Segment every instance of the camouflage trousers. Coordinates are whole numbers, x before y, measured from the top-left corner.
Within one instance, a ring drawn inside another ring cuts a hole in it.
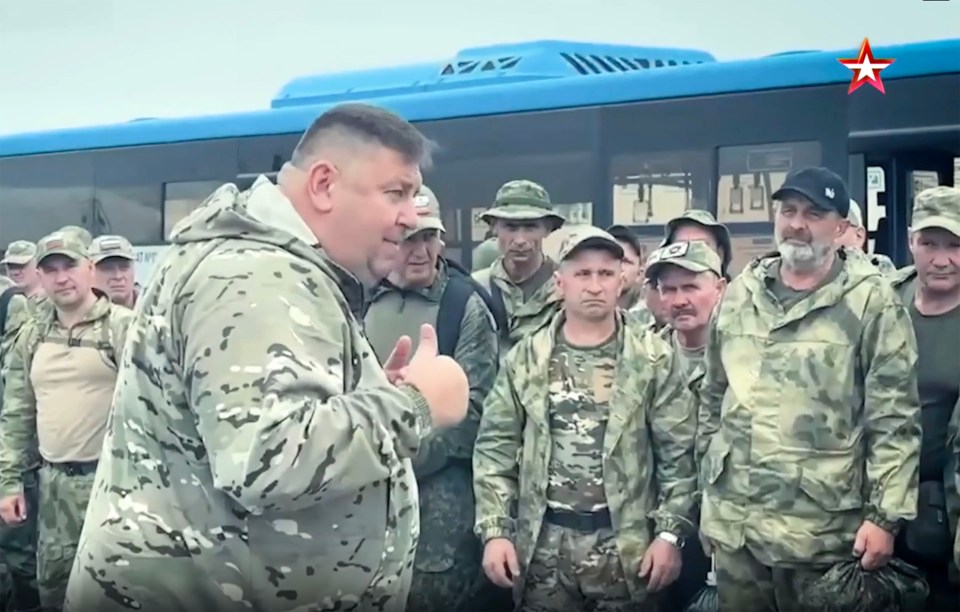
[[[808,568],[771,567],[760,563],[748,548],[730,549],[714,543],[713,548],[716,562],[717,588],[720,612],[805,612],[799,603],[799,595],[808,584],[820,578],[830,567],[812,566]]]
[[[631,599],[613,532],[610,528],[586,533],[544,522],[532,559],[526,572],[520,599],[520,611],[525,612],[653,612],[656,608],[653,598],[640,602]]]
[[[456,612],[464,610],[472,587],[480,570],[480,557],[457,559],[452,568],[442,571],[430,572],[414,569],[411,589],[406,610],[413,612]]]
[[[57,467],[46,465],[40,468],[39,487],[38,539],[37,554],[37,577],[41,607],[44,612],[62,610],[67,584],[76,552],[95,476],[95,470],[88,473],[68,473]]]
[[[39,609],[39,597],[37,589],[37,530],[38,494],[37,471],[33,470],[24,474],[23,483],[27,509],[27,518],[23,523],[12,525],[0,524],[0,558],[4,564],[5,578],[9,592],[4,594],[7,605],[6,610],[13,612],[33,611]]]

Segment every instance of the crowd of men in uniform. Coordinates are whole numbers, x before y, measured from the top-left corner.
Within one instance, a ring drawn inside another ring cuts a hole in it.
[[[774,192],[776,253],[756,259],[734,276],[729,230],[705,210],[688,210],[668,223],[662,245],[647,256],[629,227],[574,226],[551,258],[543,241],[565,224],[544,186],[526,179],[506,182],[482,216],[493,236],[476,250],[472,272],[444,255],[442,204],[419,174],[429,163],[429,143],[407,121],[376,107],[347,103],[325,113],[309,128],[274,183],[262,177],[246,192],[226,184],[173,230],[170,249],[142,294],[134,296],[129,242],[66,227],[36,243],[12,243],[2,262],[24,295],[13,295],[5,316],[3,405],[0,414],[0,514],[5,522],[2,550],[13,586],[13,609],[126,610],[526,610],[681,611],[706,583],[717,585],[721,610],[796,611],[804,590],[834,564],[857,559],[865,571],[880,571],[894,555],[918,567],[929,587],[927,610],[956,609],[958,426],[960,409],[960,189],[940,186],[916,196],[909,239],[914,265],[899,270],[882,257],[866,255],[862,214],[839,176],[824,168],[799,168]]]

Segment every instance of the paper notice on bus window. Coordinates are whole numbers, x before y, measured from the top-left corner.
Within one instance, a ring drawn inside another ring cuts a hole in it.
[[[921,192],[927,189],[939,186],[939,174],[935,171],[921,171],[917,170],[911,172],[912,183],[913,187],[913,193],[914,197]]]
[[[151,246],[137,246],[133,248],[137,256],[137,260],[135,266],[135,282],[143,287],[148,281],[155,268],[155,266],[169,247],[169,245],[155,245]]]

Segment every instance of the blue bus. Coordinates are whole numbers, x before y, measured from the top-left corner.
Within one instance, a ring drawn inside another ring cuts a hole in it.
[[[632,226],[648,244],[658,242],[665,222],[690,207],[711,209],[732,230],[737,269],[772,244],[770,195],[793,167],[822,164],[849,178],[851,193],[863,206],[874,247],[901,264],[909,262],[906,238],[913,192],[931,183],[953,184],[960,151],[960,39],[875,48],[875,57],[896,59],[882,74],[886,95],[868,86],[847,95],[852,73],[836,59],[856,56],[856,50],[798,51],[745,60],[719,61],[705,51],[546,41],[465,49],[448,61],[295,79],[284,86],[266,110],[187,118],[148,118],[112,125],[0,136],[0,246],[16,239],[35,239],[66,223],[85,226],[95,234],[120,233],[139,246],[161,246],[173,225],[225,181],[247,186],[258,174],[273,175],[288,158],[302,131],[326,108],[347,100],[374,102],[404,115],[440,146],[433,168],[425,177],[441,200],[448,252],[469,266],[471,248],[485,237],[476,215],[489,205],[497,188],[508,179],[527,178],[543,183],[570,220],[605,226],[614,222]]]

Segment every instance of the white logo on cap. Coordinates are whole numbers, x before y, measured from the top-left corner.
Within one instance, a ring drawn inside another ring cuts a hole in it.
[[[835,192],[833,188],[828,187],[824,189],[825,196],[831,199],[835,198]]]

